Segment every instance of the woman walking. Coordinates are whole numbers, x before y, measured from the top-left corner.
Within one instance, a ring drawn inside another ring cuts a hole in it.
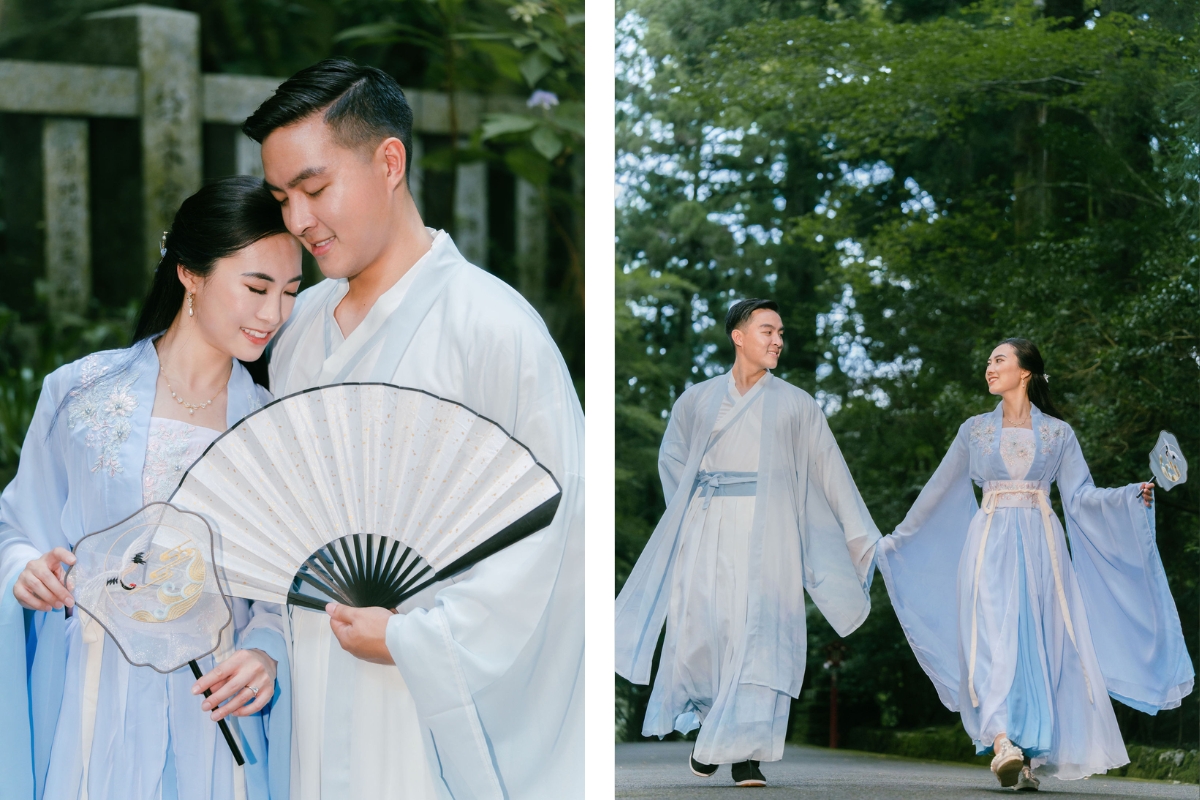
[[[1103,490],[1094,486],[1075,434],[1054,409],[1041,355],[1033,342],[1008,338],[993,350],[985,373],[990,393],[1003,399],[994,411],[968,419],[902,524],[879,543],[877,561],[907,639],[946,707],[958,712],[979,753],[994,753],[992,768],[1002,786],[1036,791],[1040,775],[1076,780],[1129,762],[1109,697],[1148,713],[1176,707],[1192,689],[1194,675],[1155,542],[1152,483]],[[1050,483],[1058,483],[1067,532],[1050,507]],[[977,503],[972,482],[982,487],[982,507]]]
[[[168,499],[187,468],[222,431],[270,399],[238,361],[255,361],[290,313],[300,280],[301,248],[285,229],[279,205],[255,178],[221,179],[184,201],[162,243],[162,256],[130,349],[94,353],[47,376],[24,445],[17,475],[0,496],[0,716],[0,791],[5,797],[42,800],[215,800],[287,798],[290,742],[288,663],[279,606],[234,600],[234,625],[224,631],[218,652],[199,661],[214,694],[205,700],[188,668],[167,675],[129,664],[97,622],[78,609],[63,583],[65,568],[75,562],[71,549],[85,535],[111,526],[152,501]],[[247,753],[245,768],[236,766],[214,720],[228,716],[241,718],[234,729]]]

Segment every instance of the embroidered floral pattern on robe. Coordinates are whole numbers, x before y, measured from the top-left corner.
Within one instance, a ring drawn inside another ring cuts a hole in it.
[[[131,430],[130,417],[138,405],[137,398],[129,391],[135,379],[133,375],[104,379],[109,367],[99,365],[98,355],[85,357],[81,366],[81,386],[70,392],[67,425],[70,430],[83,422],[89,429],[85,441],[87,447],[99,449],[99,453],[91,468],[92,472],[107,470],[110,477],[124,471],[118,456],[121,445],[128,439]]]
[[[1041,450],[1043,454],[1049,454],[1053,452],[1056,446],[1060,445],[1065,438],[1066,432],[1066,424],[1058,420],[1046,417],[1039,427],[1040,436],[1042,443]]]
[[[994,452],[995,423],[990,419],[990,415],[979,415],[972,422],[970,436],[971,443],[985,455],[990,455]]]
[[[179,421],[152,417],[148,435],[148,441],[143,476],[143,502],[166,501],[180,482],[185,470],[191,465],[218,434],[212,431]]]
[[[1035,456],[1036,448],[1032,430],[1013,428],[1007,428],[1002,431],[1000,450],[1001,456],[1012,480],[1022,480],[1028,472]]]

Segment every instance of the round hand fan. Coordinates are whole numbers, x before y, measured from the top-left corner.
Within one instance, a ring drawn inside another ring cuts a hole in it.
[[[251,414],[218,438],[186,473],[171,502],[206,516],[216,533],[215,558],[225,588],[235,596],[323,609],[328,598],[353,607],[394,607],[431,584],[465,570],[487,556],[549,525],[562,495],[558,483],[527,448],[494,423],[463,406],[419,390],[374,383],[354,383],[315,388],[281,398]]]
[[[222,630],[232,622],[232,610],[218,583],[213,565],[213,537],[207,522],[196,514],[184,512],[167,503],[155,502],[144,507],[130,517],[106,529],[81,538],[74,547],[76,563],[68,569],[64,580],[78,607],[96,620],[116,643],[123,656],[134,666],[146,666],[168,674],[188,664],[198,680],[202,675],[197,660],[217,650]],[[239,766],[244,760],[224,720],[219,721],[220,728]]]
[[[1162,430],[1155,446],[1150,453],[1150,467],[1155,479],[1164,491],[1169,491],[1175,486],[1187,481],[1187,461],[1183,456],[1178,441],[1174,435]]]

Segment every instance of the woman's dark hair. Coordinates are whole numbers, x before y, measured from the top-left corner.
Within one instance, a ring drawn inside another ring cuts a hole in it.
[[[774,300],[750,298],[738,301],[731,305],[727,313],[725,325],[726,333],[732,343],[732,332],[748,321],[754,312],[761,309],[765,309],[779,312],[779,305]]]
[[[256,242],[272,235],[288,233],[279,204],[259,179],[247,176],[221,178],[206,185],[182,203],[165,238],[165,251],[155,271],[152,284],[136,326],[133,338],[135,344],[167,329],[180,311],[185,297],[185,288],[179,278],[176,265],[181,264],[190,272],[200,277],[209,276],[217,260],[228,257]]]
[[[1061,419],[1062,416],[1055,406],[1051,398],[1043,359],[1036,345],[1029,340],[1022,338],[1008,338],[999,343],[1012,346],[1016,354],[1019,367],[1031,373],[1026,389],[1028,398],[1042,413]]]

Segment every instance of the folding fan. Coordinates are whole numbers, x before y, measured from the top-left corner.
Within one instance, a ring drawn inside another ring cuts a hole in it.
[[[216,579],[213,563],[213,536],[204,518],[155,501],[116,525],[81,538],[73,548],[77,560],[65,575],[65,584],[79,608],[96,620],[116,643],[120,651],[133,666],[148,666],[162,673],[171,673],[187,664],[197,679],[203,676],[197,661],[218,649],[221,632],[232,622],[232,611]],[[218,723],[238,765],[245,763],[224,719]]]
[[[170,501],[207,517],[215,532],[215,561],[225,587],[233,596],[299,605],[323,611],[328,598],[354,607],[394,607],[433,583],[453,575],[550,524],[562,494],[557,482],[526,448],[496,424],[461,405],[418,390],[382,384],[357,383],[320,387],[284,397],[249,415],[215,441],[186,474]],[[320,598],[300,592],[302,584]]]

